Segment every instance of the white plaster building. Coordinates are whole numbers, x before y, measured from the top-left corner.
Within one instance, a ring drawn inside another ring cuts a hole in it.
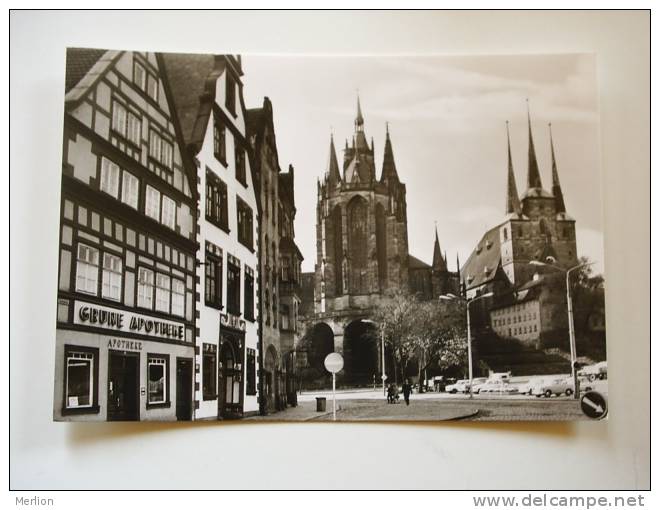
[[[259,323],[257,295],[258,275],[258,207],[247,139],[241,77],[242,73],[240,55],[191,55],[163,54],[163,58],[183,137],[189,152],[195,159],[199,194],[197,272],[198,292],[196,296],[195,419],[236,418],[257,413],[259,409],[258,397],[259,369],[258,345]]]

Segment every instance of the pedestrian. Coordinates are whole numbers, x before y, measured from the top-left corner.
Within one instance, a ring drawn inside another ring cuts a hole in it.
[[[404,395],[404,399],[407,406],[410,402],[410,395],[412,391],[412,388],[410,384],[408,379],[405,379],[404,384],[403,382],[402,390]]]

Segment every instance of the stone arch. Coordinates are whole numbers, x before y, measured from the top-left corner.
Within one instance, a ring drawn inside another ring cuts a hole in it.
[[[343,379],[346,384],[354,386],[369,385],[379,377],[379,355],[376,328],[373,324],[357,319],[348,323],[344,330],[343,341],[344,373]]]
[[[349,288],[351,293],[364,294],[368,292],[368,280],[367,276],[368,262],[368,239],[369,209],[367,201],[362,196],[355,196],[348,204],[347,211],[348,247],[349,267]]]
[[[305,344],[307,355],[307,364],[312,368],[320,370],[324,370],[323,362],[326,356],[330,353],[335,351],[335,335],[332,328],[326,322],[320,322],[311,326],[308,330],[305,336]]]
[[[278,387],[279,372],[278,361],[278,355],[277,350],[273,345],[269,345],[264,356],[263,382],[262,386],[263,390],[263,395],[266,401],[266,407],[268,412],[272,412],[276,410],[277,406],[276,400],[279,392]]]

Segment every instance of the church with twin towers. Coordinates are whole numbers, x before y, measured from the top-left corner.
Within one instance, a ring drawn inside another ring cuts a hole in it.
[[[322,361],[325,353],[334,351],[343,353],[345,360],[345,379],[353,381],[370,380],[379,371],[377,352],[363,338],[371,314],[388,294],[401,291],[415,294],[421,299],[432,299],[447,293],[459,294],[461,290],[458,262],[454,271],[449,270],[446,253],[442,253],[437,232],[428,241],[434,243],[433,260],[428,265],[410,254],[408,238],[406,186],[402,180],[395,162],[393,144],[388,125],[384,125],[385,137],[381,172],[377,175],[374,140],[368,141],[362,109],[358,98],[352,138],[345,141],[340,166],[334,139],[331,134],[327,169],[317,185],[316,232],[316,259],[313,283],[313,316],[309,322],[308,334],[316,362]]]
[[[514,173],[507,122],[507,155],[505,205],[501,219],[483,235],[462,267],[457,256],[455,270],[449,270],[446,254],[442,252],[436,228],[432,264],[419,260],[409,252],[406,187],[395,161],[394,144],[388,125],[383,126],[385,134],[381,172],[377,175],[374,141],[367,138],[359,97],[352,138],[345,141],[340,166],[334,139],[331,134],[327,169],[317,184],[316,261],[314,274],[306,274],[306,336],[310,364],[322,366],[323,356],[332,351],[343,353],[345,360],[344,383],[364,383],[381,371],[375,346],[364,339],[372,313],[391,292],[408,292],[426,300],[449,294],[469,299],[485,293],[492,293],[493,297],[481,301],[474,318],[477,335],[489,331],[538,346],[565,330],[565,301],[561,292],[554,292],[549,280],[537,277],[543,268],[532,264],[537,261],[564,271],[578,262],[574,219],[568,214],[560,182],[551,133],[550,138],[552,187],[549,191],[543,188],[532,130],[532,122],[528,111],[527,187],[519,194]],[[511,327],[501,316],[517,315],[522,307],[534,307],[539,311],[527,315],[534,318],[534,324]]]

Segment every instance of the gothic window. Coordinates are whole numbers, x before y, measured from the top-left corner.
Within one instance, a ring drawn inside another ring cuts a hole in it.
[[[348,227],[349,241],[348,245],[349,251],[348,255],[350,260],[351,265],[349,273],[349,286],[351,290],[359,294],[367,292],[367,280],[366,275],[368,250],[367,245],[368,209],[366,201],[360,197],[356,197],[349,203],[348,210]]]
[[[345,292],[348,292],[349,286],[348,278],[349,272],[348,261],[346,257],[344,255],[341,265],[341,272],[342,278],[341,283]]]
[[[342,235],[342,214],[340,206],[336,206],[332,214],[332,230],[334,237],[334,251],[335,285],[337,296],[348,290],[341,285],[343,280],[342,274],[343,270],[341,263],[343,258]]]
[[[376,207],[376,226],[377,248],[378,269],[379,279],[381,289],[385,287],[387,283],[387,250],[385,209],[380,203]]]

